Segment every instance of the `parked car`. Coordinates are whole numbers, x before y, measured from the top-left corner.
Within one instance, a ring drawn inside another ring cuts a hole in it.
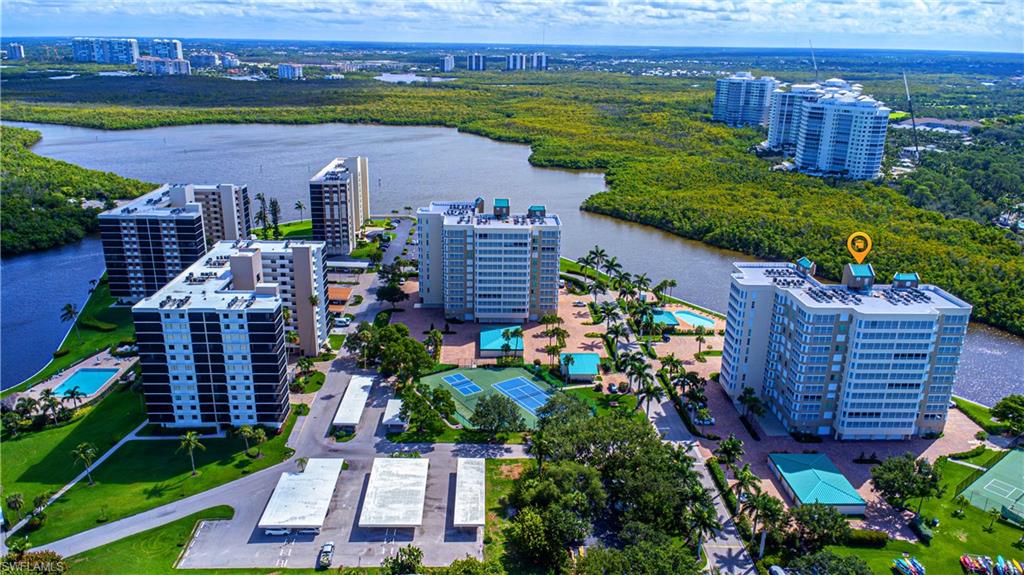
[[[572,303],[572,307],[581,308],[586,307],[586,303],[581,300],[577,300]]]
[[[320,533],[320,529],[318,528],[304,528],[299,530],[299,533],[308,535],[310,534],[314,535],[318,535]]]
[[[406,279],[405,278],[401,278],[398,282],[399,285],[401,286],[405,285],[406,281]]]
[[[661,338],[662,342],[667,343],[671,341],[671,338],[669,334],[662,334]]]
[[[320,569],[326,569],[330,567],[332,561],[335,548],[334,542],[325,542],[321,548],[318,556],[317,567]]]
[[[613,394],[618,392],[618,388],[617,384],[613,382],[608,385],[608,389],[609,393],[613,393]]]
[[[350,325],[352,321],[352,318],[346,316],[342,316],[335,320],[335,325],[339,327],[346,327]]]
[[[566,287],[566,283],[565,279],[560,279],[559,282],[559,288],[564,288]]]
[[[697,425],[706,426],[710,425],[714,425],[716,421],[714,417],[709,417],[711,418],[700,420],[702,419],[696,419],[695,422]]]
[[[269,528],[264,530],[264,534],[268,536],[285,536],[291,533],[291,529],[281,528]]]

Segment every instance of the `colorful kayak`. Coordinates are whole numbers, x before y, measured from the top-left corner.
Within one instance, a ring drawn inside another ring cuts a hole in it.
[[[911,557],[909,561],[914,568],[916,575],[925,575],[926,571],[925,567],[915,558],[917,557]]]

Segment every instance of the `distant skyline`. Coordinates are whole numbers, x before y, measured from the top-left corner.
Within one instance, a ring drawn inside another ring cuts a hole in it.
[[[861,48],[1024,52],[1024,0],[554,0],[543,2],[523,0],[366,0],[339,2],[308,0],[228,0],[213,2],[182,0],[2,0],[2,36],[107,36],[404,42],[668,46],[806,48],[809,39],[818,48]]]

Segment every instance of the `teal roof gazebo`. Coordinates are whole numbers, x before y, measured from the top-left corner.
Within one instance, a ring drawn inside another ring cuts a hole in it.
[[[600,356],[596,353],[562,353],[560,356],[560,362],[562,366],[566,366],[566,357],[571,356],[573,361],[568,367],[568,373],[570,377],[590,377],[598,375],[600,363]]]

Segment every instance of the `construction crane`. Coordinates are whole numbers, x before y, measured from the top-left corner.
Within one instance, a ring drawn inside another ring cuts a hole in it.
[[[906,72],[902,72],[906,94],[909,113],[911,117],[912,127],[912,134],[914,149],[915,163],[919,163],[920,156],[918,137],[916,127],[916,120],[913,108],[912,100],[909,88]]]
[[[816,84],[819,78],[819,73],[817,65],[812,41],[809,39],[810,53],[811,51],[812,62],[814,69],[815,74],[814,78]]]

